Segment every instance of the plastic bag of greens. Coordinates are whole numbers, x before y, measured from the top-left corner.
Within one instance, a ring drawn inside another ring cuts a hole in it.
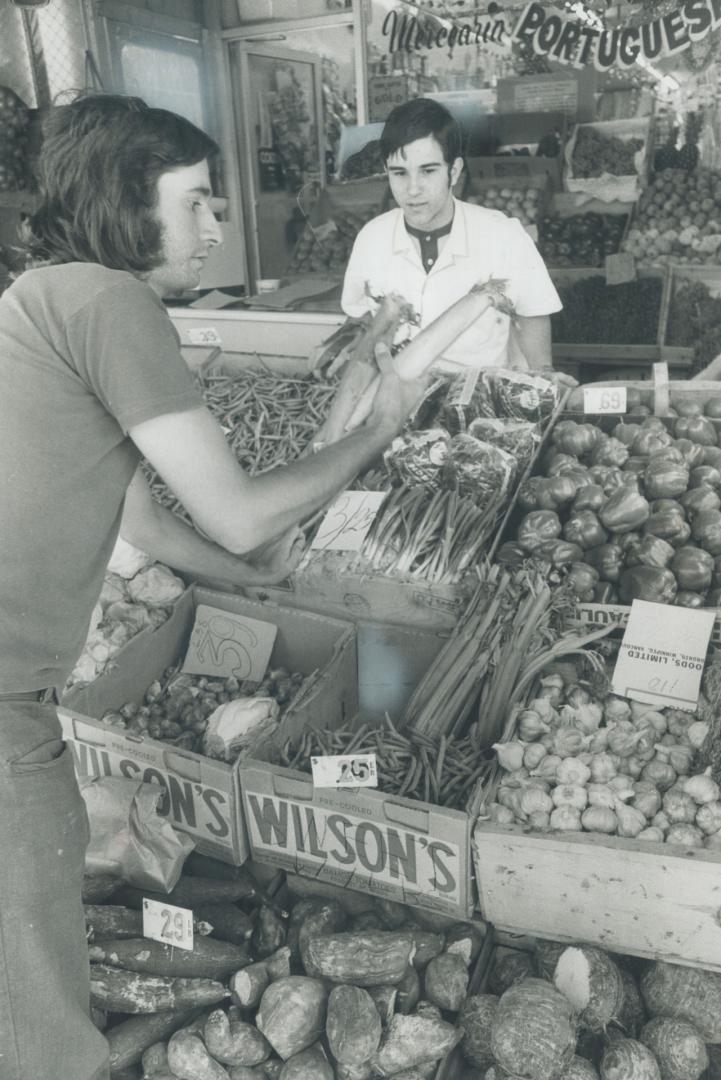
[[[545,422],[552,414],[559,402],[560,394],[556,384],[538,375],[506,369],[495,368],[482,371],[480,382],[481,391],[478,395],[482,415],[523,419],[539,423]]]
[[[426,430],[404,432],[394,440],[384,454],[384,461],[394,483],[412,486],[419,484],[429,484],[437,486],[440,484],[440,471],[446,459],[451,441],[448,433],[439,427]]]
[[[517,470],[516,459],[504,450],[466,434],[460,434],[453,437],[443,468],[444,485],[457,489],[462,496],[472,499],[479,505],[491,500],[500,502],[507,496]]]
[[[531,461],[541,441],[541,430],[539,424],[529,421],[510,418],[479,417],[471,422],[468,429],[468,434],[482,441],[498,447],[513,456],[517,463],[517,472],[522,472]]]

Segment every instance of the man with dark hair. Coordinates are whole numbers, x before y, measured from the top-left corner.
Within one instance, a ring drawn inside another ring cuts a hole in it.
[[[0,774],[0,972],[0,1079],[5,1080],[94,1080],[107,1077],[107,1043],[88,1018],[89,983],[84,919],[80,896],[88,822],[52,700],[80,653],[117,533],[172,566],[241,585],[283,577],[297,560],[296,523],[322,506],[382,450],[400,428],[418,393],[387,376],[366,425],[335,445],[270,473],[251,478],[241,469],[192,381],[161,298],[197,286],[201,267],[221,235],[211,207],[209,165],[216,144],[186,120],[132,98],[97,95],[57,109],[42,149],[40,206],[32,220],[33,249],[45,264],[25,272],[0,299],[0,423],[4,456],[0,479]],[[204,536],[155,504],[137,466],[144,455],[180,498]]]
[[[342,308],[349,315],[358,317],[375,308],[374,298],[392,292],[401,293],[419,315],[419,326],[406,329],[409,335],[419,331],[469,291],[472,286],[491,277],[504,280],[516,313],[514,320],[492,308],[463,333],[436,364],[434,370],[453,372],[489,366],[518,366],[539,370],[551,368],[550,313],[561,309],[560,300],[534,244],[519,222],[497,211],[459,201],[452,193],[463,169],[461,129],[450,113],[437,101],[419,98],[403,103],[391,111],[379,140],[391,191],[398,207],[368,222],[356,237],[344,280]]]

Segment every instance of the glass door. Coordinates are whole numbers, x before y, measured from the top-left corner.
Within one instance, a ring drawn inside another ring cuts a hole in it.
[[[321,73],[321,61],[317,55],[274,46],[271,41],[259,45],[237,42],[231,46],[231,64],[234,106],[241,150],[241,176],[253,289],[258,278],[282,278],[288,265],[293,248],[305,222],[304,214],[312,203],[319,185],[325,185],[326,172]]]

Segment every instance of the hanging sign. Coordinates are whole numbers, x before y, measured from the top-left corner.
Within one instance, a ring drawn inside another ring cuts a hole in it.
[[[614,670],[612,688],[615,693],[644,703],[693,711],[697,705],[705,660],[716,611],[675,607],[671,610],[667,606],[634,599]]]
[[[560,63],[580,67],[591,64],[598,70],[604,72],[614,67],[630,68],[640,60],[650,62],[682,52],[721,26],[721,0],[686,0],[676,9],[639,26],[624,26],[607,29],[567,17],[559,9],[547,6],[533,0],[524,9],[512,33],[512,39],[530,46],[535,53]]]

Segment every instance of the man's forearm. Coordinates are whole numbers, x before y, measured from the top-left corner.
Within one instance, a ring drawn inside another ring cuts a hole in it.
[[[259,575],[255,568],[206,538],[166,508],[153,502],[145,505],[142,514],[126,513],[123,517],[120,531],[122,538],[144,551],[153,558],[175,569],[195,576],[222,581],[238,586],[259,584]]]
[[[537,316],[535,317],[517,317],[512,331],[516,346],[526,360],[529,369],[547,369],[552,367],[552,355],[551,322],[549,316]]]

